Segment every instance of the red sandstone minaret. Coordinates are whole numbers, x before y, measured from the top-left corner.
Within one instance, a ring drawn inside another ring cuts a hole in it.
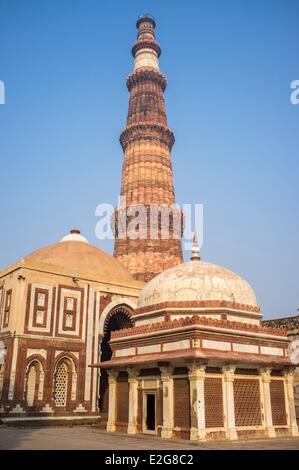
[[[126,126],[120,137],[120,141],[124,154],[121,191],[121,203],[115,214],[115,242],[114,255],[136,279],[147,281],[166,269],[182,262],[181,236],[182,232],[181,211],[175,208],[175,197],[170,153],[174,140],[173,132],[168,127],[163,93],[166,87],[166,77],[160,73],[158,59],[161,53],[160,47],[155,38],[155,22],[152,17],[145,15],[137,19],[137,40],[132,49],[132,54],[135,60],[133,73],[128,76],[127,85],[130,95],[129,107]],[[138,236],[124,229],[124,221],[129,222],[136,216],[135,208],[138,212],[139,205],[145,206],[147,219],[146,223],[141,222],[138,227]],[[125,206],[130,207],[129,212],[124,212]],[[169,217],[164,217],[168,210]],[[157,232],[153,233],[156,227]]]

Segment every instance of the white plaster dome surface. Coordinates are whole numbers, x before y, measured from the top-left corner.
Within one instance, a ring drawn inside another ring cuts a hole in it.
[[[227,269],[211,263],[200,261],[191,261],[176,266],[163,272],[147,283],[140,294],[138,306],[141,308],[147,306],[168,302],[201,301],[225,301],[237,303],[253,307],[257,307],[256,297],[252,288],[243,278]]]
[[[89,242],[86,237],[83,236],[78,229],[72,229],[69,234],[68,234],[61,239],[60,242],[73,241],[77,241],[86,243],[90,243]]]

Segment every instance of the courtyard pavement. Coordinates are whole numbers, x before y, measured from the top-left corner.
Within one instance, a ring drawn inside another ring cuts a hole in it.
[[[184,450],[188,449],[197,450],[272,450],[299,450],[299,438],[260,439],[232,442],[234,441],[211,441],[200,443],[193,443],[183,440],[163,440],[155,436],[143,435],[136,437],[118,433],[110,434],[103,430],[93,426],[56,427],[34,428],[15,428],[4,426],[0,426],[0,450],[94,450]]]

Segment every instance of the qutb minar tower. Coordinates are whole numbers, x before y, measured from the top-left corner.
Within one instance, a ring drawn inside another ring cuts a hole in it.
[[[160,73],[158,60],[161,53],[160,47],[155,37],[155,20],[147,14],[137,19],[137,40],[132,49],[132,54],[135,60],[133,73],[127,77],[127,86],[130,93],[129,107],[126,126],[120,137],[120,141],[124,154],[121,189],[121,203],[115,213],[115,242],[114,255],[131,274],[137,279],[147,281],[161,272],[182,262],[182,250],[181,246],[182,224],[181,211],[175,207],[175,201],[171,157],[171,151],[174,141],[173,133],[167,124],[167,120],[163,93],[166,87],[166,77]],[[124,221],[127,225],[137,216],[135,210],[146,216],[146,222],[139,222],[137,233],[131,233],[129,229],[124,230]],[[142,204],[143,212],[139,210]]]

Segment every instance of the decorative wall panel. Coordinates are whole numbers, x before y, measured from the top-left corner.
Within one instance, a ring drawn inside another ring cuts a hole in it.
[[[65,336],[77,338],[81,337],[82,333],[82,329],[83,301],[83,289],[74,287],[73,288],[66,286],[59,286],[58,295],[58,320],[56,323],[56,336]]]
[[[5,295],[5,299],[3,317],[3,329],[7,328],[9,324],[10,314],[11,306],[12,294],[12,290],[7,290]]]
[[[27,303],[26,317],[25,332],[36,334],[51,335],[53,327],[53,314],[52,310],[53,288],[42,284],[33,284],[28,286]]]
[[[47,289],[36,288],[34,297],[33,316],[32,323],[33,327],[38,327],[45,328],[47,327],[47,323],[49,296],[49,290]]]
[[[4,295],[4,291],[3,286],[0,286],[0,332],[2,328],[2,321],[3,307]]]

